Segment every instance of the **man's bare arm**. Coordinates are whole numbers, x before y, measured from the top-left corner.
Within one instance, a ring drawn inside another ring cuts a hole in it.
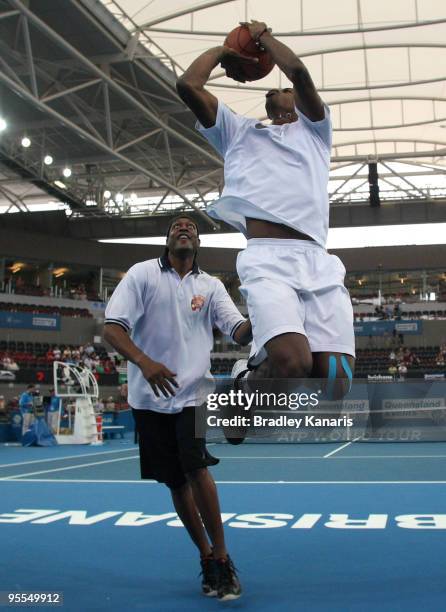
[[[262,22],[252,21],[248,26],[252,37],[260,43],[261,47],[268,51],[277,65],[293,84],[296,103],[297,108],[303,112],[311,121],[318,121],[323,119],[325,115],[324,105],[318,93],[308,70],[304,64],[292,50],[281,42],[274,38],[267,28],[266,24]]]
[[[162,392],[164,396],[176,395],[171,385],[178,388],[178,385],[174,378],[176,374],[170,371],[167,367],[160,363],[153,360],[140,349],[136,346],[124,328],[117,324],[111,323],[107,323],[104,327],[104,339],[113,346],[117,352],[139,367],[144,377],[150,384],[156,396],[160,398],[158,388]]]
[[[248,319],[238,327],[235,332],[233,336],[234,341],[239,344],[243,346],[247,344],[252,341],[252,328],[251,321]]]
[[[244,62],[251,64],[258,61],[253,58],[246,58],[228,47],[224,46],[219,46],[207,50],[196,59],[176,82],[177,91],[180,97],[192,111],[202,125],[206,128],[212,127],[216,121],[218,102],[217,98],[204,87],[208,80],[213,69],[220,64],[226,71],[227,76],[241,82],[245,82],[241,69]]]

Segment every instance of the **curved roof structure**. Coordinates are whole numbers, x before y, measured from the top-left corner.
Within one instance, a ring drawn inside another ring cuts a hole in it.
[[[278,38],[290,46],[306,63],[321,94],[331,108],[334,128],[332,164],[328,188],[332,209],[332,223],[356,224],[358,210],[365,219],[369,202],[368,163],[377,160],[381,201],[397,212],[391,222],[436,222],[445,220],[446,197],[446,2],[437,0],[209,0],[43,0],[0,0],[0,117],[7,126],[0,133],[0,213],[63,209],[73,223],[96,217],[100,227],[91,230],[90,235],[105,237],[103,217],[121,221],[112,235],[124,236],[122,218],[140,219],[186,210],[195,211],[214,231],[218,226],[203,212],[223,187],[223,161],[194,128],[195,119],[176,94],[175,80],[203,50],[222,43],[227,33],[240,22],[254,18],[266,21]],[[210,90],[237,112],[264,120],[264,93],[272,87],[285,86],[287,81],[277,68],[263,80],[241,85],[231,80],[217,67],[209,83]],[[410,203],[416,205],[416,219],[409,213]],[[27,149],[22,143],[25,136],[29,141]],[[45,165],[49,154],[54,163]]]
[[[143,43],[179,74],[205,49],[222,43],[226,34],[240,22],[254,18],[266,22],[280,40],[291,47],[305,62],[321,95],[331,108],[334,130],[333,162],[366,160],[368,156],[392,159],[418,160],[439,165],[445,165],[446,136],[446,3],[432,0],[339,0],[332,2],[325,0],[215,0],[118,0],[101,0]],[[263,94],[270,88],[284,86],[286,79],[277,67],[265,78],[254,83],[239,84],[229,79],[218,68],[213,75],[209,89],[237,112],[259,118],[265,118]]]

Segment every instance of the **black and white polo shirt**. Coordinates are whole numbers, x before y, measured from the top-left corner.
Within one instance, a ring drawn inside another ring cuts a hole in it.
[[[152,359],[162,363],[175,373],[179,387],[174,398],[157,398],[138,367],[132,363],[128,363],[128,403],[136,409],[145,409],[173,413],[181,411],[184,406],[195,405],[197,399],[195,390],[198,381],[209,375],[210,355],[213,345],[213,326],[217,327],[226,335],[232,336],[244,319],[228,294],[222,282],[199,269],[197,265],[183,278],[172,268],[167,256],[134,264],[116,288],[106,308],[105,323],[114,323],[120,325],[129,332],[134,343]]]

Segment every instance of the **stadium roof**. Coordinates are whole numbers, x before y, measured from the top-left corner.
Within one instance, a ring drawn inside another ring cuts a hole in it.
[[[333,158],[350,158],[354,161],[371,156],[413,159],[445,163],[446,137],[446,4],[437,0],[318,0],[219,0],[213,1],[201,0],[118,0],[128,18],[116,11],[117,17],[132,31],[137,26],[142,41],[144,33],[171,58],[174,69],[181,73],[203,50],[222,43],[227,32],[242,22],[254,18],[266,22],[280,40],[288,45],[303,59],[324,99],[331,107],[334,129]],[[267,77],[257,82],[238,84],[225,76],[220,68],[212,76],[211,90],[239,113],[265,119],[263,94],[270,88],[283,86],[286,79],[277,67]],[[112,12],[117,2],[101,0]]]
[[[0,135],[0,212],[65,207],[72,218],[91,216],[143,216],[169,213],[183,208],[202,211],[208,201],[218,195],[223,183],[222,162],[194,130],[194,119],[175,94],[175,80],[200,52],[223,42],[226,33],[242,21],[254,18],[266,21],[277,35],[305,61],[323,98],[331,106],[334,128],[334,143],[329,191],[332,204],[368,203],[367,162],[378,159],[382,199],[431,201],[446,196],[446,3],[433,0],[281,0],[274,2],[263,0],[60,0],[0,0],[0,115],[4,115],[8,127]],[[264,93],[268,88],[286,84],[277,69],[261,81],[239,85],[224,76],[217,68],[210,84],[211,90],[239,113],[264,119]],[[31,137],[32,146],[24,150],[20,143],[24,135]],[[45,167],[42,157],[50,152],[55,162]],[[62,173],[67,165],[73,172],[68,179]]]

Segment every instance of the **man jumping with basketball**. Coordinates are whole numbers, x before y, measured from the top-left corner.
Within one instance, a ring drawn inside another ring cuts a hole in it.
[[[338,385],[344,394],[351,382],[355,356],[352,306],[344,283],[345,269],[338,257],[329,254],[325,248],[328,230],[329,204],[327,189],[331,143],[331,126],[329,110],[321,99],[303,62],[286,46],[274,38],[264,22],[253,21],[247,25],[252,38],[267,51],[292,84],[290,88],[269,90],[266,95],[266,112],[271,121],[270,125],[234,113],[204,87],[213,69],[220,64],[234,80],[244,82],[243,66],[255,62],[224,46],[212,48],[198,57],[177,82],[177,92],[198,119],[197,128],[224,158],[225,186],[221,198],[208,209],[209,214],[234,226],[248,238],[247,248],[238,255],[237,271],[242,282],[240,290],[246,299],[253,328],[253,343],[249,363],[249,380],[257,378],[317,378],[326,380],[328,386]],[[233,378],[247,376],[247,362],[241,359],[234,365]]]

